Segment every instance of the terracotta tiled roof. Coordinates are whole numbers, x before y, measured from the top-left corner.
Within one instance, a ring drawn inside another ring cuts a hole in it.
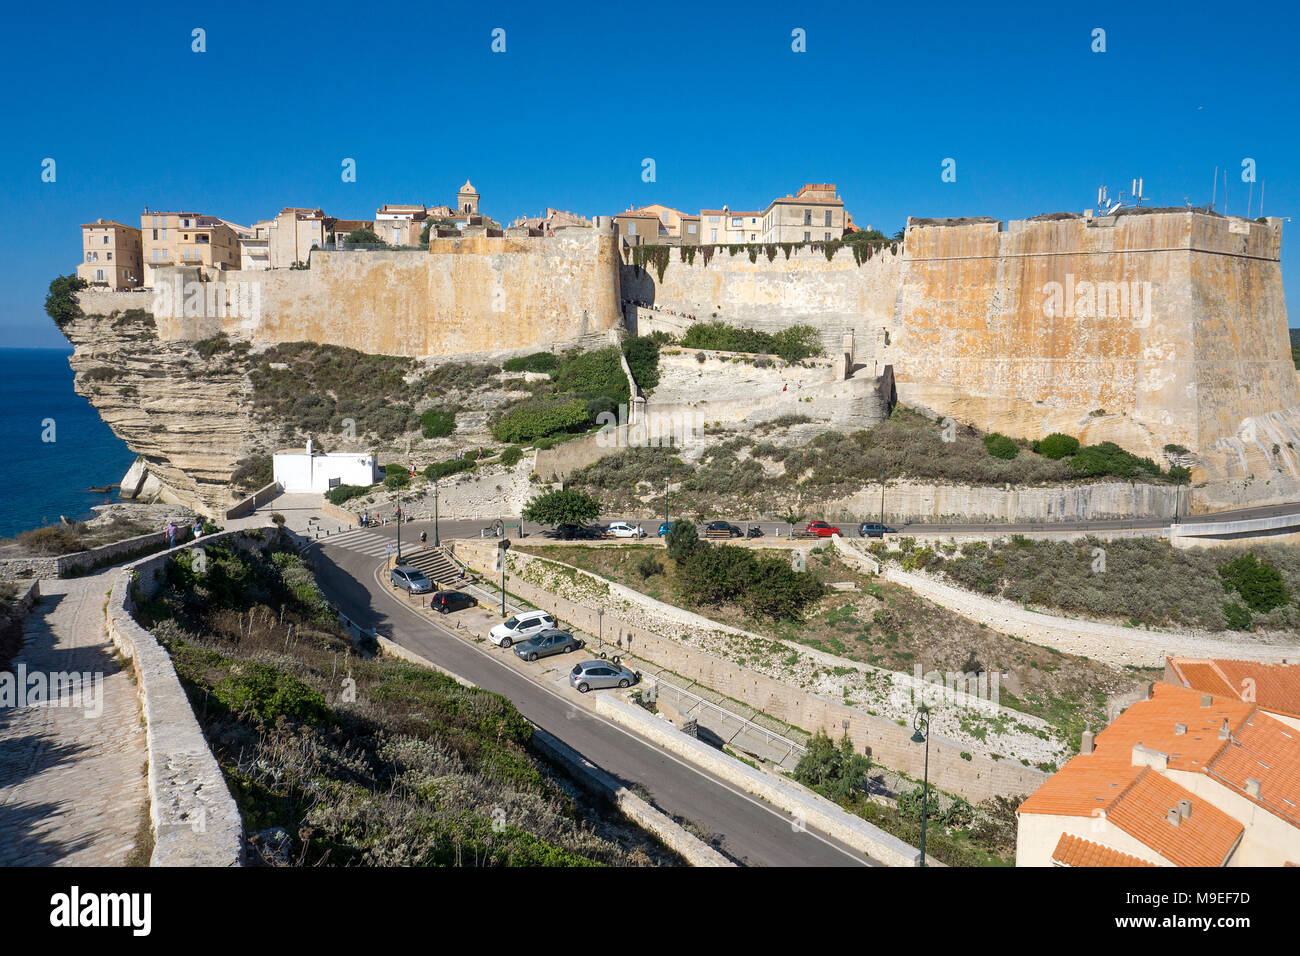
[[[1205,799],[1198,797],[1150,768],[1143,768],[1138,778],[1107,811],[1107,820],[1177,866],[1221,866],[1232,852],[1244,831],[1241,824]],[[1191,804],[1191,813],[1176,824],[1168,819],[1169,811],[1177,809],[1183,800]]]
[[[1052,855],[1053,861],[1061,865],[1073,867],[1153,867],[1157,864],[1069,834],[1062,834]]]
[[[373,229],[373,221],[347,220],[339,219],[335,220],[331,228],[336,233],[349,233],[358,229],[364,228]]]
[[[1167,662],[1175,677],[1186,687],[1213,694],[1232,697],[1254,704],[1267,711],[1300,717],[1300,665],[1267,664],[1250,661],[1223,659],[1170,658]]]
[[[127,229],[137,232],[141,231],[140,227],[131,226],[112,220],[99,220],[92,223],[81,224],[81,228],[109,227],[110,226]]]
[[[1208,774],[1295,826],[1300,826],[1300,732],[1257,710],[1247,723],[1235,731],[1232,740],[1208,769]],[[1258,781],[1260,793],[1255,797],[1247,785],[1247,780]]]

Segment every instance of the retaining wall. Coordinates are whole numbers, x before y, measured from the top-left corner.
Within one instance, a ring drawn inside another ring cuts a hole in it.
[[[151,597],[162,587],[162,568],[179,547],[125,566],[119,573],[111,590],[106,611],[108,633],[118,651],[131,662],[146,733],[151,821],[155,842],[150,866],[238,866],[243,864],[244,838],[241,817],[178,677],[168,652],[134,618],[133,584],[141,598]],[[201,539],[203,543],[232,540],[254,547],[262,546],[246,537],[247,531],[230,531]],[[275,533],[274,528],[265,528],[268,538]]]

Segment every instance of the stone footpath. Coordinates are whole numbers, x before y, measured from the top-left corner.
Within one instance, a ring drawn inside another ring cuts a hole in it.
[[[94,717],[91,700],[76,706],[40,706],[0,707],[0,866],[35,865],[109,866],[126,864],[147,805],[145,737],[133,682],[116,661],[105,628],[104,606],[111,581],[121,570],[113,569],[85,578],[43,580],[41,600],[25,620],[25,643],[12,666],[25,665],[27,673],[87,672],[102,675],[102,713]]]

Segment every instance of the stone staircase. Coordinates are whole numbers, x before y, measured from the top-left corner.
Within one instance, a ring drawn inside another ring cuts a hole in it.
[[[441,546],[413,552],[403,552],[403,563],[419,569],[440,589],[449,590],[459,588],[468,582],[460,566],[449,557]]]

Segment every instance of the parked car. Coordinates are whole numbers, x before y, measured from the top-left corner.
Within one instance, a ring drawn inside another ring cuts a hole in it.
[[[604,528],[597,526],[593,527],[574,524],[563,524],[556,527],[554,535],[561,540],[592,540],[601,538],[604,534]]]
[[[660,523],[660,525],[657,534],[660,537],[665,537],[672,529],[675,523],[671,521]]]
[[[742,537],[743,533],[739,527],[724,521],[714,521],[708,525],[705,532],[706,536],[711,536]]]
[[[626,522],[618,521],[612,523],[608,526],[606,534],[616,538],[642,538],[646,536],[644,529],[639,525],[634,526]]]
[[[860,537],[875,537],[879,538],[888,533],[896,533],[897,530],[881,523],[875,522],[865,522],[860,525],[858,531]]]
[[[575,665],[569,675],[570,686],[585,694],[590,690],[615,687],[625,688],[640,681],[639,674],[623,666],[615,660],[590,660]]]
[[[525,640],[547,629],[555,628],[557,621],[547,612],[539,610],[522,612],[495,626],[488,632],[488,639],[494,644],[503,648],[508,648],[518,641]]]
[[[459,591],[443,590],[433,594],[430,599],[430,607],[444,614],[479,605],[477,599],[472,596]]]
[[[840,529],[824,521],[816,520],[809,522],[804,531],[816,537],[827,537],[840,534]]]
[[[514,653],[522,659],[530,661],[560,653],[567,653],[583,647],[584,642],[565,631],[549,628],[514,645]]]
[[[414,567],[406,565],[397,565],[390,573],[390,582],[394,588],[405,590],[411,594],[423,594],[431,592],[434,586],[432,581],[421,571]]]

